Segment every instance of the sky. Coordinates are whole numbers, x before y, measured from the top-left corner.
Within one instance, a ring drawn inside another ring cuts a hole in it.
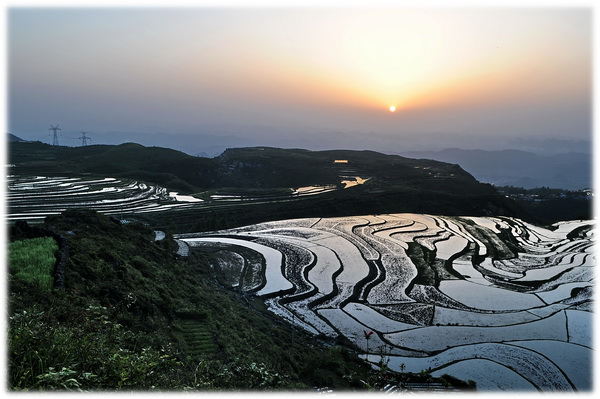
[[[592,7],[527,6],[495,7],[454,6],[414,7],[388,5],[373,7],[290,7],[103,7],[8,7],[7,18],[7,131],[25,139],[52,142],[50,125],[60,124],[60,144],[76,146],[83,131],[97,144],[132,141],[198,152],[225,146],[266,145],[316,149],[337,148],[372,149],[382,151],[433,150],[452,147],[490,149],[512,148],[523,142],[588,142],[592,134]]]

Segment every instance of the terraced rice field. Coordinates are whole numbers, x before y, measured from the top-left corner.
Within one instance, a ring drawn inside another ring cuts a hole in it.
[[[414,214],[393,214],[342,218],[285,220],[214,232],[181,235],[177,238],[193,250],[197,247],[219,247],[222,255],[214,264],[224,281],[239,290],[254,293],[264,299],[270,310],[312,333],[332,337],[343,335],[375,366],[384,362],[393,370],[417,372],[430,369],[433,375],[450,374],[462,379],[476,381],[479,390],[534,391],[588,391],[592,389],[592,298],[595,232],[591,221],[561,222],[549,230],[533,226],[516,219],[503,217],[449,217]]]
[[[196,202],[182,201],[176,198],[176,193],[172,197],[166,189],[137,182],[127,182],[113,178],[95,179],[70,178],[26,177],[9,176],[7,197],[9,208],[8,220],[31,220],[42,219],[49,215],[58,214],[69,208],[84,208],[91,209],[108,214],[124,214],[154,212],[167,210],[174,207],[191,206]]]
[[[241,202],[263,202],[295,199],[322,194],[339,189],[336,185],[303,187],[251,193],[245,192],[236,192],[234,188],[221,192],[200,193],[196,196],[180,195],[176,192],[170,192],[165,188],[136,181],[129,181],[112,178],[94,179],[90,178],[68,177],[16,176],[8,176],[7,201],[9,205],[7,219],[11,221],[18,220],[40,220],[49,215],[58,214],[70,208],[83,208],[92,209],[102,213],[116,215],[127,215],[160,212],[173,209],[182,210],[199,207],[204,208]],[[344,188],[364,183],[365,179],[358,177],[344,177]]]
[[[393,369],[416,372],[428,369],[435,375],[447,373],[465,380],[476,380],[479,390],[501,390],[584,391],[592,389],[592,298],[595,232],[592,221],[558,222],[551,231],[506,217],[449,217],[415,214],[391,214],[341,218],[285,220],[208,233],[179,235],[180,254],[200,246],[216,249],[214,267],[223,282],[236,289],[262,297],[272,311],[312,333],[332,337],[343,335],[375,366],[383,362]],[[72,208],[89,208],[108,214],[127,215],[197,207],[208,207],[231,201],[261,201],[266,199],[211,193],[203,198],[183,197],[159,187],[111,178],[100,179],[9,176],[7,220],[34,220]],[[210,339],[200,326],[182,323],[182,340],[199,351],[211,350]],[[287,200],[296,196],[317,195],[337,188],[333,187],[290,188]]]

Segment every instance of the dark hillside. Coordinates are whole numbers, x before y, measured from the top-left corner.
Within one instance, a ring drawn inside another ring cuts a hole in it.
[[[362,178],[370,178],[379,182],[379,186],[424,187],[439,190],[455,189],[459,193],[495,194],[493,188],[481,184],[457,165],[428,160],[416,160],[393,155],[386,155],[371,151],[312,151],[297,149],[281,149],[264,147],[229,149],[215,159],[193,157],[178,151],[156,147],[147,147],[131,143],[114,146],[56,147],[37,142],[33,143],[11,143],[9,157],[16,174],[38,174],[43,171],[48,174],[91,174],[100,176],[131,177],[142,175],[148,178],[150,183],[168,185],[165,176],[170,175],[173,183],[185,184],[197,191],[222,187],[290,188],[313,185],[339,184],[340,177],[357,175]],[[335,163],[342,159],[345,163]]]
[[[229,184],[221,184],[221,186],[228,186],[260,184],[267,187],[294,187],[323,184],[337,184],[340,176],[348,176],[357,175],[363,178],[371,178],[378,181],[380,185],[435,187],[439,189],[441,184],[447,189],[465,183],[469,187],[462,187],[457,191],[464,192],[476,188],[478,192],[491,194],[496,193],[492,187],[482,185],[457,165],[431,160],[417,160],[394,155],[387,155],[371,151],[336,150],[322,151],[311,151],[299,149],[281,149],[265,147],[248,148],[228,149],[218,159],[222,167],[221,172]],[[449,185],[442,183],[449,180],[453,183]],[[337,164],[335,160],[347,162]]]
[[[40,143],[11,143],[10,151],[11,174],[41,176],[95,176],[137,180],[187,194],[194,194],[205,199],[203,206],[170,211],[148,216],[152,222],[179,232],[230,227],[276,219],[314,216],[319,217],[356,215],[370,213],[388,213],[413,212],[452,215],[480,215],[513,216],[536,222],[513,201],[501,195],[489,184],[480,183],[458,165],[429,160],[418,160],[368,151],[333,150],[329,151],[316,151],[262,147],[229,149],[215,159],[195,157],[173,150],[130,143],[116,146],[55,147]],[[293,188],[326,186],[338,189],[309,196],[292,196]],[[243,201],[225,203],[212,200],[213,195],[245,197]],[[343,180],[363,182],[345,189]]]
[[[272,220],[308,217],[326,217],[405,212],[457,215],[500,215],[521,217],[526,220],[535,221],[515,203],[497,192],[491,185],[480,183],[457,165],[429,160],[417,160],[367,151],[336,150],[332,151],[311,151],[298,149],[258,148],[227,149],[218,159],[221,165],[220,174],[228,185],[236,185],[244,187],[265,187],[277,185],[300,186],[323,184],[338,184],[342,176],[358,176],[369,180],[363,185],[294,200],[220,205],[202,210],[174,210],[155,216],[154,222],[181,232],[203,231],[233,227]],[[347,163],[334,163],[342,159]]]
[[[11,142],[22,142],[26,141],[15,135],[10,133],[8,133],[8,141]]]
[[[105,176],[138,179],[184,191],[196,191],[200,187],[206,187],[212,185],[215,174],[214,163],[209,159],[190,156],[178,151],[157,147],[145,147],[138,144],[129,143],[116,146],[102,145],[94,145],[79,147],[68,147],[52,146],[37,142],[35,143],[12,143],[9,148],[9,158],[11,163],[15,165],[14,172],[18,174],[26,174],[53,176],[73,176],[88,175]]]
[[[264,147],[257,148],[246,148],[228,149],[216,159],[220,166],[219,172],[221,187],[297,187],[313,185],[338,184],[338,174],[330,166],[334,160],[318,156],[318,152],[296,149],[286,150]]]

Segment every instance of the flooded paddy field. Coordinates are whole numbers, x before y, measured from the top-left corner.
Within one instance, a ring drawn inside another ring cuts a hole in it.
[[[178,235],[178,239],[194,251],[220,244],[223,251],[240,254],[240,246],[254,251],[262,258],[261,283],[247,291],[263,298],[271,311],[314,334],[333,337],[342,336],[375,367],[383,365],[397,371],[419,372],[427,369],[434,375],[450,374],[462,379],[477,381],[479,391],[584,391],[592,389],[592,302],[595,232],[591,221],[562,222],[546,230],[509,217],[450,217],[416,214],[391,214],[338,218],[313,218],[278,221],[214,232]],[[245,273],[244,267],[226,269],[215,264],[216,269],[239,290]],[[275,259],[272,250],[278,251],[282,257]],[[278,270],[274,270],[274,262],[280,262]]]

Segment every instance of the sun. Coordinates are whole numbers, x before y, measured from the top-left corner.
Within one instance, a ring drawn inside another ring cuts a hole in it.
[[[391,112],[395,112],[396,111],[396,107],[393,105],[389,107],[389,111]]]

